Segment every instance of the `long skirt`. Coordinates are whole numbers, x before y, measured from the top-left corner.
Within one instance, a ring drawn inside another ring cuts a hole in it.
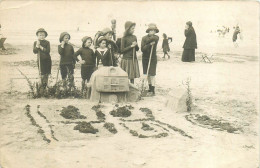
[[[133,60],[131,59],[122,59],[121,62],[120,67],[125,71],[128,73],[128,78],[131,79],[139,78],[140,76],[139,66],[138,61],[136,58],[134,62],[135,62],[133,65]]]
[[[155,76],[156,74],[157,63],[157,59],[151,59],[150,68],[148,74],[150,76]],[[143,70],[143,74],[147,74],[148,69],[149,59],[142,59]]]
[[[47,75],[51,74],[51,70],[52,64],[51,58],[47,58],[45,59],[40,59],[40,63],[41,75],[46,75],[49,74]],[[37,58],[37,63],[39,69],[39,62]]]
[[[182,61],[185,62],[190,62],[195,61],[195,49],[184,49],[182,56]]]
[[[94,71],[95,66],[93,65],[82,65],[81,68],[81,76],[83,80],[85,80],[89,81],[91,76]]]

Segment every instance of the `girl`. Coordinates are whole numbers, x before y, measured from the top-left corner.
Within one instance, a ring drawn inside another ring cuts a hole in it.
[[[85,36],[82,40],[82,48],[79,49],[74,55],[74,59],[81,64],[81,68],[82,86],[82,93],[84,90],[85,86],[85,82],[87,79],[87,84],[89,81],[91,76],[95,69],[96,65],[96,58],[94,52],[90,47],[92,42],[92,38],[87,36]],[[81,61],[79,61],[78,57],[77,59],[78,55],[82,56],[81,57]]]
[[[139,66],[136,55],[136,51],[140,50],[139,49],[136,36],[132,34],[134,33],[136,24],[132,22],[128,21],[125,24],[125,32],[123,37],[121,40],[121,48],[120,50],[123,55],[123,57],[121,61],[121,68],[128,73],[128,77],[130,80],[130,82],[134,84],[134,79],[140,77]]]
[[[141,51],[143,52],[142,56],[143,74],[148,76],[149,91],[147,91],[152,93],[152,95],[155,95],[155,79],[157,63],[157,57],[156,53],[158,41],[159,41],[159,37],[156,35],[155,34],[159,32],[159,30],[156,25],[152,23],[148,25],[148,29],[146,31],[147,35],[142,38],[141,47]],[[147,72],[150,56],[152,45],[153,47],[151,59],[149,72]]]
[[[40,77],[40,82],[44,89],[45,89],[48,84],[48,78],[50,73],[51,75],[51,69],[52,63],[50,53],[50,42],[44,39],[48,36],[48,34],[43,28],[39,28],[36,33],[38,40],[34,42],[33,49],[33,53],[36,54],[37,54],[37,63],[39,71]]]
[[[73,55],[74,57],[74,49],[72,45],[70,43],[69,45],[70,36],[71,35],[66,32],[62,32],[64,33],[61,33],[60,38],[59,40],[61,44],[58,47],[58,51],[61,57],[60,60],[60,70],[64,86],[66,85],[66,80],[67,76],[68,76],[70,84],[69,85],[70,87],[74,86],[74,73],[75,61]]]
[[[192,22],[188,21],[186,24],[185,32],[184,33],[186,37],[186,39],[183,46],[184,50],[182,56],[182,61],[185,62],[191,62],[195,61],[195,49],[197,49],[197,45],[196,34],[194,29],[192,25]]]
[[[170,57],[168,53],[170,50],[167,36],[164,32],[163,34],[163,41],[162,46],[164,54],[163,58],[165,58],[165,55],[169,56],[168,57],[169,60],[170,58]]]
[[[102,30],[102,37],[103,35],[106,39],[107,40],[106,45],[108,49],[110,52],[111,61],[110,61],[108,66],[117,66],[117,60],[115,56],[115,53],[118,52],[118,47],[112,39],[113,32],[110,28],[106,28]]]

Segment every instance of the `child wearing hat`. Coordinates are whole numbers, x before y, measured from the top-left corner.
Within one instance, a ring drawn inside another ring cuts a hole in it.
[[[60,55],[60,71],[62,78],[64,86],[66,85],[66,79],[68,76],[69,81],[69,85],[70,87],[74,86],[74,73],[75,61],[73,55],[74,57],[74,49],[72,45],[70,44],[69,43],[70,38],[70,34],[66,32],[64,32],[60,34],[59,42],[62,44],[58,45],[58,52]]]
[[[96,66],[96,57],[93,50],[90,47],[92,42],[92,38],[87,36],[86,36],[82,38],[82,48],[81,48],[77,51],[74,54],[74,59],[81,64],[81,68],[82,86],[82,91],[84,91],[85,85],[86,80],[87,82],[88,83],[92,74],[93,73]],[[80,54],[81,58],[81,61],[77,58]]]
[[[109,49],[107,48],[107,44],[108,40],[104,36],[100,36],[97,40],[97,43],[98,47],[95,52],[95,55],[97,59],[97,66],[111,66],[111,62],[112,62],[111,58],[111,54]]]
[[[162,46],[164,54],[163,58],[165,58],[165,55],[169,56],[168,57],[168,59],[170,59],[170,55],[167,53],[170,51],[168,39],[166,34],[164,32],[163,35],[163,41]]]
[[[129,78],[131,83],[134,83],[134,79],[140,77],[139,66],[138,61],[136,55],[136,51],[140,50],[139,49],[137,42],[137,39],[135,35],[133,35],[135,28],[136,24],[130,21],[127,21],[125,24],[125,31],[124,35],[121,40],[121,48],[120,50],[123,55],[123,57],[121,61],[121,68],[128,73],[128,78]]]
[[[37,54],[37,62],[40,74],[40,78],[43,88],[47,88],[46,87],[48,83],[48,77],[50,73],[51,75],[51,69],[52,63],[50,53],[50,42],[44,39],[48,36],[48,34],[43,28],[39,28],[36,33],[38,40],[34,42],[33,47],[33,53],[36,54]]]
[[[117,60],[115,56],[115,53],[119,52],[118,51],[118,47],[114,41],[112,39],[113,32],[110,28],[106,28],[101,31],[102,33],[102,37],[103,35],[106,39],[107,40],[106,45],[110,53],[110,57],[111,61],[109,61],[109,65],[107,66],[117,66]]]
[[[142,38],[141,46],[142,56],[143,73],[145,77],[147,75],[148,80],[149,88],[148,92],[151,92],[153,96],[154,94],[155,96],[155,80],[157,64],[157,57],[156,53],[158,41],[159,41],[159,37],[156,35],[155,34],[159,32],[159,30],[156,25],[152,23],[148,25],[148,29],[146,31],[147,35]],[[148,70],[150,55],[151,52],[152,52],[150,64],[149,72],[147,72]],[[152,47],[153,45],[153,50],[151,51]]]

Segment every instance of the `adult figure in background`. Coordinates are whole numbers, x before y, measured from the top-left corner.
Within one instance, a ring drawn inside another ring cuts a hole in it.
[[[0,49],[5,50],[6,50],[4,46],[4,43],[6,39],[3,35],[1,31],[1,23],[0,25]]]
[[[238,47],[237,38],[238,34],[240,33],[240,29],[239,26],[236,26],[234,31],[232,39],[235,47]]]
[[[191,62],[195,61],[195,49],[197,49],[197,45],[196,34],[191,21],[188,21],[186,24],[185,32],[184,32],[186,39],[183,46],[184,50],[182,56],[182,61],[185,62]]]

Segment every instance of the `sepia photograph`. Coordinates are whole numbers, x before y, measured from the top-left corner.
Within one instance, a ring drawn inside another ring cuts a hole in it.
[[[192,0],[188,1],[174,0],[139,0],[131,1],[109,0],[54,0],[0,0],[0,168],[260,168],[259,143],[259,75],[259,50],[260,30],[259,1],[232,1]]]

